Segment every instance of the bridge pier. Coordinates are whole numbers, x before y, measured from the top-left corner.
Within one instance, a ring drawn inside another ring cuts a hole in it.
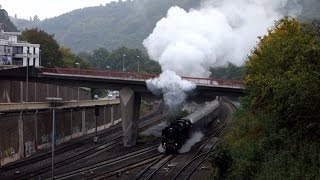
[[[138,129],[138,124],[140,108],[141,99],[141,95],[135,92],[131,89],[126,87],[120,90],[120,99],[121,117],[122,121],[123,139],[123,143],[124,147],[131,147],[136,145]]]

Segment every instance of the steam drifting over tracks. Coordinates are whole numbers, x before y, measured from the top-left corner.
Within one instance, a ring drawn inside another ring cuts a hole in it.
[[[207,160],[208,156],[214,149],[218,142],[219,138],[221,134],[221,129],[230,121],[232,116],[229,114],[235,111],[235,107],[226,99],[222,98],[223,104],[221,108],[220,107],[221,112],[219,116],[220,122],[214,121],[213,128],[207,133],[205,138],[194,146],[190,152],[183,154],[174,155],[170,156],[170,160],[166,161],[163,163],[158,163],[159,160],[154,162],[148,166],[146,168],[133,178],[134,180],[139,179],[156,179],[187,179],[192,177],[194,173],[202,173],[198,171],[200,166]],[[155,164],[160,164],[162,165],[155,166]],[[168,155],[163,157],[169,157]]]
[[[228,112],[224,118],[224,123],[211,134],[210,136],[193,157],[178,171],[172,179],[172,180],[179,179],[189,179],[193,174],[199,167],[202,164],[208,159],[208,155],[213,151],[217,144],[219,139],[219,135],[221,128],[225,126],[225,124],[226,124],[231,121],[232,117],[232,113],[236,111],[236,107],[227,99],[223,97],[224,105],[225,107]]]

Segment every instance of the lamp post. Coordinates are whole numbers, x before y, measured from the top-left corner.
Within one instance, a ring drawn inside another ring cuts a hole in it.
[[[139,60],[140,56],[139,55],[137,56],[138,62],[138,72],[140,75],[140,58]]]
[[[77,66],[78,66],[78,73],[80,76],[80,62],[79,64],[78,62],[74,64]],[[79,87],[78,85],[77,94],[77,100],[79,101],[80,94],[79,93]]]
[[[41,66],[41,50],[39,48],[39,66]]]
[[[126,69],[123,69],[123,78],[125,78],[125,75]]]
[[[124,66],[124,60],[126,56],[126,54],[123,54],[122,63],[122,68],[123,74],[125,69]]]
[[[26,104],[28,101],[28,82],[29,80],[28,81],[29,75],[29,67],[28,69],[29,65],[29,59],[27,56],[26,70]]]
[[[51,103],[52,109],[52,135],[51,140],[52,140],[51,144],[52,148],[52,157],[51,166],[52,170],[51,175],[52,179],[54,179],[54,154],[55,138],[55,111],[58,104],[58,103],[62,101],[62,98],[52,97],[47,97],[46,100],[47,102]]]
[[[106,66],[107,70],[108,68],[108,74],[110,79],[110,66]]]
[[[99,116],[99,105],[95,105],[95,132],[94,143],[97,143],[98,142],[97,129],[98,124],[97,123],[97,116]],[[96,100],[98,100],[98,95],[95,95],[94,98]]]

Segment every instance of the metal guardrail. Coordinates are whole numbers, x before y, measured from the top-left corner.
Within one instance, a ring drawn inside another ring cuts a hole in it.
[[[43,68],[38,68],[44,73],[64,74],[71,75],[91,76],[109,78],[113,78],[131,80],[145,80],[154,78],[160,76],[157,74],[140,73],[134,72],[119,72],[104,70],[89,70],[81,69],[59,68],[47,68],[41,67]],[[215,78],[206,78],[186,77],[182,77],[182,79],[190,81],[200,85],[206,85],[227,86],[243,88],[243,82],[238,80],[231,80]]]
[[[29,102],[27,103],[23,102],[25,103],[0,103],[0,112],[20,111],[27,110],[42,110],[49,109],[52,107],[50,102]],[[63,101],[59,102],[59,104],[58,108],[61,109],[65,109],[79,107],[93,107],[96,105],[102,106],[107,105],[115,105],[120,103],[120,102],[119,98],[115,100],[96,100],[76,101]]]

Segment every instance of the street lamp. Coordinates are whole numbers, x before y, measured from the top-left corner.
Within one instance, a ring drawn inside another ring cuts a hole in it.
[[[126,69],[123,69],[123,78],[125,78],[125,75]]]
[[[41,50],[39,48],[39,66],[41,66]]]
[[[126,56],[126,54],[123,54],[122,63],[122,69],[124,74],[124,69],[125,71],[124,66],[124,60]]]
[[[97,121],[97,116],[99,116],[99,105],[95,105],[95,132],[94,143],[97,143],[98,139],[97,132],[97,124],[98,126]],[[98,100],[98,95],[95,95],[94,98],[96,100]]]
[[[26,69],[26,104],[28,101],[28,83],[29,79],[28,81],[29,75],[29,67],[28,69],[29,65],[29,59],[27,56],[26,60],[27,58]]]
[[[53,180],[54,178],[54,154],[55,138],[55,110],[57,106],[62,100],[62,98],[52,97],[47,97],[46,100],[47,102],[51,103],[52,109],[52,139],[51,137],[52,142],[51,147],[52,145],[52,160],[51,164],[52,171],[51,175]]]
[[[106,68],[108,69],[109,79],[110,77],[110,66],[106,66]]]
[[[80,63],[76,62],[75,65],[78,66],[78,73],[80,76]],[[77,100],[79,101],[80,94],[79,93],[79,87],[78,85],[77,94]]]
[[[139,58],[140,56],[139,55],[137,56],[138,62],[138,72],[140,75],[140,59]]]

